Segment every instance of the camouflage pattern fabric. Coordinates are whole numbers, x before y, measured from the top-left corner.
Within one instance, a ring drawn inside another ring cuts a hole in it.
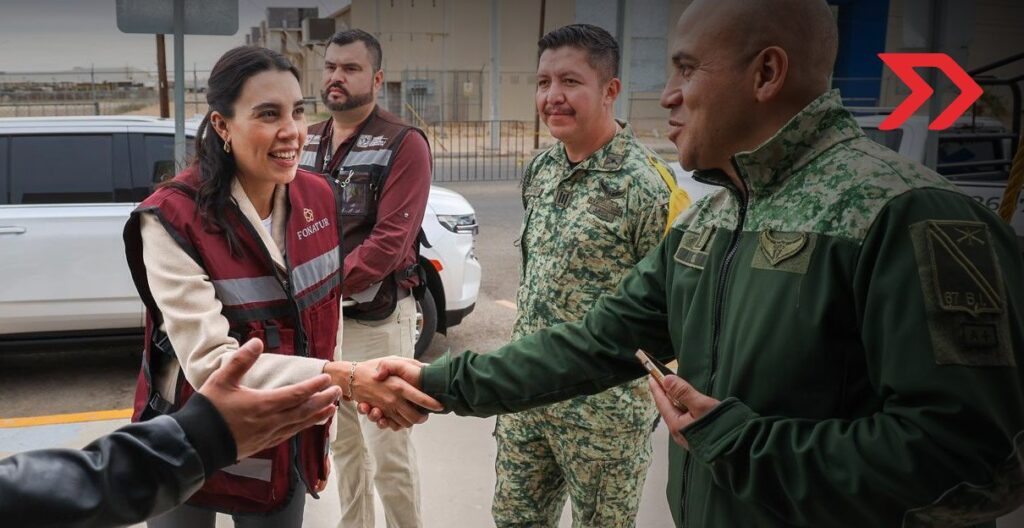
[[[563,145],[559,143],[535,158],[524,175],[523,196],[525,211],[519,242],[521,252],[520,285],[517,295],[518,314],[513,326],[512,340],[563,322],[579,320],[602,295],[613,292],[621,278],[661,240],[667,220],[668,189],[647,157],[654,154],[636,139],[628,125],[620,123],[623,127],[608,144],[574,167],[570,167]],[[584,427],[614,431],[648,428],[656,412],[644,379],[594,396],[577,398],[535,411]]]
[[[642,489],[651,459],[652,449],[648,429],[632,431],[610,438],[586,429],[535,413],[520,413],[503,417],[495,432],[498,448],[495,500],[492,511],[496,526],[500,528],[557,527],[567,491],[572,499],[573,528],[630,528],[634,526]],[[560,468],[573,468],[564,473]]]
[[[560,142],[535,158],[527,169],[523,182],[524,219],[519,244],[522,256],[520,286],[517,296],[518,314],[511,334],[513,339],[562,322],[579,320],[603,294],[613,292],[620,279],[659,242],[665,230],[670,192],[653,163],[664,163],[637,141],[629,126],[621,122],[622,129],[601,149],[572,167]],[[542,502],[556,507],[554,523],[564,501],[567,479],[574,503],[594,499],[601,491],[594,486],[614,486],[633,499],[639,496],[649,461],[649,434],[656,412],[644,378],[592,396],[581,397],[511,416],[498,417],[498,429],[507,433],[500,442],[497,466],[498,482],[493,510],[500,526],[517,526],[516,516],[539,513],[537,495],[546,495]],[[606,501],[590,518],[613,518],[622,521],[601,526],[629,526],[636,514],[637,500]],[[574,438],[583,431],[591,449],[624,452],[616,464],[585,464],[577,454],[582,448]],[[517,446],[520,438],[532,438],[530,442]],[[562,481],[561,487],[545,484]],[[539,439],[558,439],[554,443]],[[574,461],[564,466],[559,461]]]

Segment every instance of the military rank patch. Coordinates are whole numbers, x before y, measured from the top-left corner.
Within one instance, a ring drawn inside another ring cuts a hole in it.
[[[570,203],[573,193],[560,187],[557,190],[555,198],[555,203],[557,207],[561,208],[565,208]]]
[[[684,232],[679,245],[675,254],[674,259],[681,264],[700,270],[704,269],[708,256],[706,248],[712,238],[716,228],[712,226],[705,226],[698,228],[692,228]]]
[[[588,202],[590,205],[588,211],[606,222],[612,222],[621,217],[623,212],[620,206],[614,201],[610,199],[594,197],[589,197]]]
[[[812,233],[794,232],[785,232],[766,230],[759,234],[759,249],[755,251],[751,266],[758,269],[805,274],[808,268],[814,249],[817,235]]]
[[[981,222],[961,221],[924,221],[910,226],[936,362],[942,364],[979,366],[1013,366],[1014,360],[1010,345],[1008,319],[1005,313],[1005,299],[1003,279],[996,259],[987,225]]]

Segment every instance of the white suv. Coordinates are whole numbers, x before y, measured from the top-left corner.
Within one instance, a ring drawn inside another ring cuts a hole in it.
[[[122,230],[130,212],[168,172],[173,158],[173,121],[145,116],[114,116],[106,117],[0,118],[0,343],[58,337],[111,336],[138,333],[143,324],[143,306],[136,293],[125,261]],[[420,303],[421,312],[417,356],[427,349],[434,332],[444,333],[474,309],[482,271],[473,251],[477,229],[474,210],[460,194],[432,186],[423,225],[430,247],[423,247],[421,263],[427,274],[428,293]],[[189,122],[185,127],[190,145],[197,123]]]

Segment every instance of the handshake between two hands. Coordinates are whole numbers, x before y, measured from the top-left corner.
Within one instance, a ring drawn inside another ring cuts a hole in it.
[[[345,398],[357,402],[357,409],[381,429],[390,428],[397,431],[427,421],[427,411],[442,411],[443,407],[439,402],[421,391],[421,371],[425,364],[410,358],[393,356],[361,362],[331,362],[323,371],[331,376],[333,382],[342,388]]]
[[[232,434],[238,460],[285,441],[306,428],[325,422],[336,413],[335,402],[345,396],[358,401],[360,410],[380,427],[396,430],[426,421],[426,410],[440,411],[444,408],[435,400],[420,392],[420,371],[424,365],[416,360],[394,357],[353,364],[346,362],[329,362],[323,374],[295,384],[271,389],[254,389],[242,385],[243,377],[257,361],[264,348],[260,339],[251,339],[242,345],[235,354],[209,377],[199,390],[217,409]]]
[[[381,428],[401,429],[425,422],[429,411],[443,411],[443,405],[421,391],[421,372],[424,364],[410,358],[390,357],[355,363],[337,361],[328,363],[322,375],[291,385],[272,389],[253,389],[241,385],[242,378],[256,362],[264,347],[257,338],[247,342],[223,365],[208,378],[199,391],[210,400],[223,417],[235,441],[238,458],[243,458],[286,440],[301,430],[326,421],[336,412],[335,402],[343,396],[358,402],[358,410]],[[677,443],[689,447],[682,431],[721,402],[699,392],[683,379],[669,374],[660,383],[651,378],[650,387],[656,404]]]

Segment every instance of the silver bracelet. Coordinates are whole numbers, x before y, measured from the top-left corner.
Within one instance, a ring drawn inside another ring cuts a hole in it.
[[[353,387],[355,379],[355,373],[358,362],[351,362],[351,365],[349,375],[349,382],[347,394],[345,395],[345,399],[349,401],[353,401]]]

